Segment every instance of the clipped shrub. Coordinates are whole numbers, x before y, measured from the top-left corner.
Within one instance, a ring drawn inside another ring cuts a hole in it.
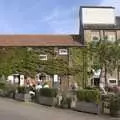
[[[50,97],[56,97],[57,93],[57,89],[51,88],[41,88],[40,90],[40,94],[41,96]]]
[[[100,99],[100,94],[98,90],[91,90],[83,89],[78,91],[77,92],[77,97],[79,101],[83,101],[90,102],[99,103]]]
[[[19,93],[23,93],[23,95],[26,91],[25,92],[25,87],[23,86],[24,87],[20,86],[17,88],[18,92]]]
[[[88,86],[84,89],[91,90],[98,90],[98,87],[94,87]]]
[[[5,83],[1,82],[0,83],[0,88],[1,90],[5,89],[6,85]]]
[[[13,98],[16,90],[16,86],[11,84],[6,84],[5,91],[7,97],[10,97],[11,95]]]

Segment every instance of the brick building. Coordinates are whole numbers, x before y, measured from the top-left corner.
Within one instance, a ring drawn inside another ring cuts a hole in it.
[[[67,61],[68,65],[70,65],[71,64],[70,59],[70,48],[78,47],[76,48],[78,48],[83,46],[80,40],[80,39],[79,35],[0,35],[0,47],[3,48],[11,48],[16,47],[21,48],[26,47],[28,50],[29,51],[31,50],[39,52],[39,59],[42,61],[47,61],[51,59],[54,60],[56,60],[56,58],[61,59],[63,59]],[[50,86],[53,87],[53,82],[59,82],[63,89],[64,88],[69,88],[70,86],[70,78],[69,80],[67,76],[63,79],[65,80],[61,80],[60,76],[55,74],[52,76],[48,74],[44,73],[38,73],[35,77],[36,80],[46,81],[49,82]],[[34,80],[29,78],[28,79],[28,80],[34,83]],[[15,77],[17,75],[13,73]],[[11,78],[10,75],[9,78]],[[51,52],[52,50],[52,54]]]
[[[38,49],[39,51],[41,47],[45,49],[49,48],[47,47],[52,47],[53,50],[57,58],[58,57],[67,59],[69,66],[74,65],[73,62],[73,61],[77,61],[77,60],[73,60],[73,58],[77,58],[78,59],[77,56],[81,55],[81,63],[79,63],[75,65],[81,66],[82,72],[76,77],[71,76],[65,80],[61,83],[64,88],[66,88],[70,87],[70,81],[76,81],[76,80],[85,82],[84,65],[83,61],[84,61],[83,55],[82,51],[79,51],[78,49],[83,47],[83,46],[87,44],[85,43],[94,40],[101,40],[105,38],[106,38],[111,41],[114,41],[120,39],[120,18],[119,16],[115,16],[115,8],[113,7],[105,7],[87,6],[84,6],[80,7],[80,34],[76,35],[0,35],[0,47],[4,48],[7,47],[27,47],[28,49],[29,50],[34,49],[32,50]],[[40,57],[40,60],[47,60],[52,56],[47,53],[41,53],[39,57]],[[51,79],[51,81],[58,79],[58,76],[55,75],[52,79],[49,75],[45,75],[46,77],[46,79]],[[73,55],[72,53],[70,48],[78,48],[77,51],[75,54],[73,49]],[[116,72],[112,77],[116,79]],[[35,77],[38,79],[39,79],[37,76]],[[42,79],[42,78],[43,77],[39,78]],[[91,82],[90,79],[89,82]],[[83,84],[82,82],[81,85]]]

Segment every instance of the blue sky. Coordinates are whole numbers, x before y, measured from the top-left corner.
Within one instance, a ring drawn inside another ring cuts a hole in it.
[[[71,34],[78,33],[79,29],[79,21],[78,17],[79,11],[79,6],[84,5],[109,5],[116,6],[117,10],[116,9],[117,13],[115,14],[119,14],[119,12],[120,0],[0,0],[0,34]]]

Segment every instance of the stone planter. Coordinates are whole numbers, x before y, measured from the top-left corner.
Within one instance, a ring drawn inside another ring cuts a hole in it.
[[[73,107],[73,109],[81,112],[85,112],[90,113],[99,114],[100,112],[100,105],[90,102],[85,102],[83,101],[79,102],[81,101],[77,101],[75,107]]]
[[[38,101],[38,103],[43,105],[52,106],[56,105],[56,98],[55,97],[51,97],[39,96]]]
[[[1,97],[5,97],[6,95],[4,91],[2,90],[0,90],[0,95]]]
[[[31,102],[31,98],[30,94],[17,93],[15,95],[15,99],[21,101],[27,102]]]
[[[116,117],[120,117],[120,110],[114,113],[110,110],[111,116]]]

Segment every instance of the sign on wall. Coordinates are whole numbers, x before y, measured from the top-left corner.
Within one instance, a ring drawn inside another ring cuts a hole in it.
[[[83,7],[81,8],[82,12],[81,11],[82,15],[82,22],[83,26],[85,24],[113,24],[114,26],[115,22],[115,9],[111,7]]]

